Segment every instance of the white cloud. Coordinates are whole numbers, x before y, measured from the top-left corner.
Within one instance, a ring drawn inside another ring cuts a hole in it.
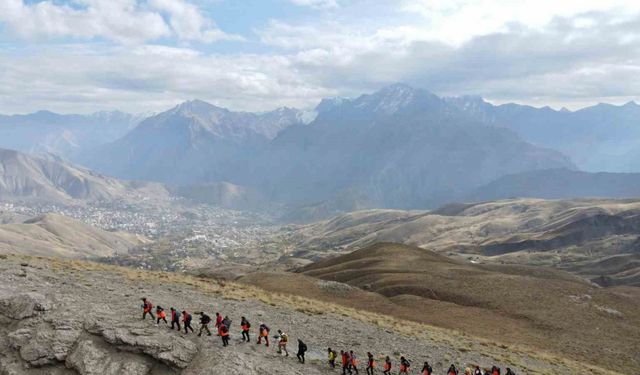
[[[226,39],[241,39],[236,36],[227,34],[215,27],[213,22],[203,17],[197,7],[183,0],[152,0],[148,2],[137,0],[76,0],[72,6],[54,2],[50,0],[29,4],[21,0],[0,0],[0,22],[5,24],[9,31],[23,38],[34,39],[60,38],[67,37],[85,39],[102,38],[120,43],[138,43],[168,37],[175,37],[181,40],[189,40],[209,42]],[[168,18],[169,23],[165,22],[163,15]]]
[[[339,8],[338,0],[288,0],[292,3],[299,6],[306,6],[318,9],[334,9]]]

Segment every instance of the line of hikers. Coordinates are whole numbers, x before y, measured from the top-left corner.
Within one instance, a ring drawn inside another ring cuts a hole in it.
[[[171,329],[181,330],[181,317],[182,319],[182,326],[186,334],[195,332],[191,325],[192,317],[188,312],[183,310],[180,314],[175,308],[170,308]],[[351,374],[359,374],[359,362],[353,351],[340,350],[340,356],[342,375]],[[159,326],[160,320],[168,325],[165,309],[158,305],[155,309],[155,317],[153,311],[153,304],[146,298],[142,298],[143,320],[149,315]],[[228,346],[232,320],[227,316],[223,317],[216,311],[215,327],[218,335],[222,338],[223,347]],[[501,369],[495,366],[490,369],[481,370],[477,365],[474,369],[466,368],[462,374],[452,363],[446,375],[501,375]],[[278,346],[277,353],[289,356],[287,345],[289,341],[288,335],[280,330],[276,330],[278,334],[273,337],[276,341]],[[257,344],[261,345],[264,340],[266,347],[270,346],[269,337],[270,329],[265,323],[259,323]],[[213,335],[208,327],[213,320],[203,312],[196,312],[200,317],[200,328],[198,333],[200,337],[205,330],[209,336]],[[243,316],[240,323],[243,342],[250,342],[250,322]],[[377,363],[372,353],[368,352],[366,363],[366,375],[373,375],[377,367]],[[408,374],[411,370],[411,362],[402,355],[398,364],[399,370],[398,374]],[[298,347],[297,358],[301,363],[305,363],[305,354],[308,348],[302,340],[298,340]],[[338,358],[338,353],[332,349],[328,348],[328,360],[330,368],[336,368],[336,362]],[[393,368],[393,364],[389,356],[386,356],[382,367],[384,375],[390,375]],[[431,366],[428,362],[424,362],[420,375],[432,375],[433,371]],[[504,375],[515,375],[515,373],[508,367]]]

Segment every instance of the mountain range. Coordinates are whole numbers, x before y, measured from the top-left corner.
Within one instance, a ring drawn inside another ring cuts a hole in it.
[[[309,112],[288,108],[263,113],[235,112],[195,99],[140,121],[140,117],[117,112],[88,115],[59,115],[44,111],[32,114],[0,117],[0,146],[33,152],[50,151],[104,174],[119,178],[163,182],[178,191],[204,196],[207,185],[213,190],[206,199],[224,199],[243,191],[252,196],[244,202],[274,202],[289,206],[290,218],[306,220],[326,217],[340,212],[370,208],[425,209],[452,202],[519,197],[568,198],[589,196],[606,197],[635,196],[638,175],[611,173],[640,171],[640,107],[634,103],[618,106],[602,104],[576,111],[537,108],[515,104],[493,105],[478,97],[441,98],[427,91],[396,83],[373,93],[353,98],[324,99],[314,110],[315,118],[310,121]],[[232,194],[224,198],[215,190],[234,186]],[[609,173],[593,174],[600,169]]]

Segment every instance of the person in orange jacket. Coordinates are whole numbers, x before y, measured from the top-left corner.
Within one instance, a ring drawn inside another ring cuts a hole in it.
[[[409,373],[410,369],[410,361],[408,360],[403,356],[401,356],[400,361],[400,369],[399,374],[405,374]]]
[[[374,374],[374,370],[376,366],[376,363],[372,353],[368,351],[367,356],[367,364],[366,371],[367,375],[372,375]]]
[[[243,316],[241,319],[240,325],[242,330],[242,341],[250,342],[250,331],[251,325],[249,321]]]
[[[353,371],[355,371],[356,374],[360,373],[359,372],[357,367],[358,363],[356,356],[353,351],[352,349],[349,353],[350,366]]]
[[[259,328],[258,339],[257,344],[260,345],[263,339],[265,340],[267,348],[268,346],[269,348],[269,335],[270,331],[269,327],[265,324],[264,323],[260,323]]]
[[[493,366],[491,371],[492,373],[492,375],[500,375],[501,371],[499,370],[501,369],[495,366]]]
[[[223,347],[225,347],[229,345],[229,338],[230,332],[229,334],[229,329],[226,325],[222,324],[221,324],[218,330],[219,337],[220,336],[221,336],[223,344]]]
[[[447,373],[447,375],[458,375],[459,372],[458,371],[454,364],[451,364],[451,365]]]
[[[392,368],[392,364],[389,356],[386,356],[385,361],[383,367],[383,374],[386,375],[390,375],[391,373]]]
[[[145,319],[147,314],[149,314],[153,321],[154,319],[155,321],[155,317],[152,310],[153,306],[153,304],[145,297],[141,298],[141,299],[143,303],[141,307],[142,307],[143,311],[142,320],[144,320]]]
[[[157,318],[156,325],[159,325],[159,323],[162,319],[165,323],[166,324],[168,324],[168,322],[166,319],[166,314],[164,310],[161,306],[157,306],[156,309],[156,314]]]

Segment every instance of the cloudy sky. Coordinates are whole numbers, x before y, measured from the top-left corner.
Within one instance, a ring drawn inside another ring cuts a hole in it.
[[[134,112],[158,111],[195,97],[234,109],[264,110],[282,106],[311,107],[324,97],[358,95],[394,82],[403,82],[444,95],[480,95],[495,102],[513,101],[541,106],[576,108],[598,102],[622,103],[640,99],[640,0],[119,0],[0,0],[0,113],[22,113],[45,109],[66,113],[118,109]]]

